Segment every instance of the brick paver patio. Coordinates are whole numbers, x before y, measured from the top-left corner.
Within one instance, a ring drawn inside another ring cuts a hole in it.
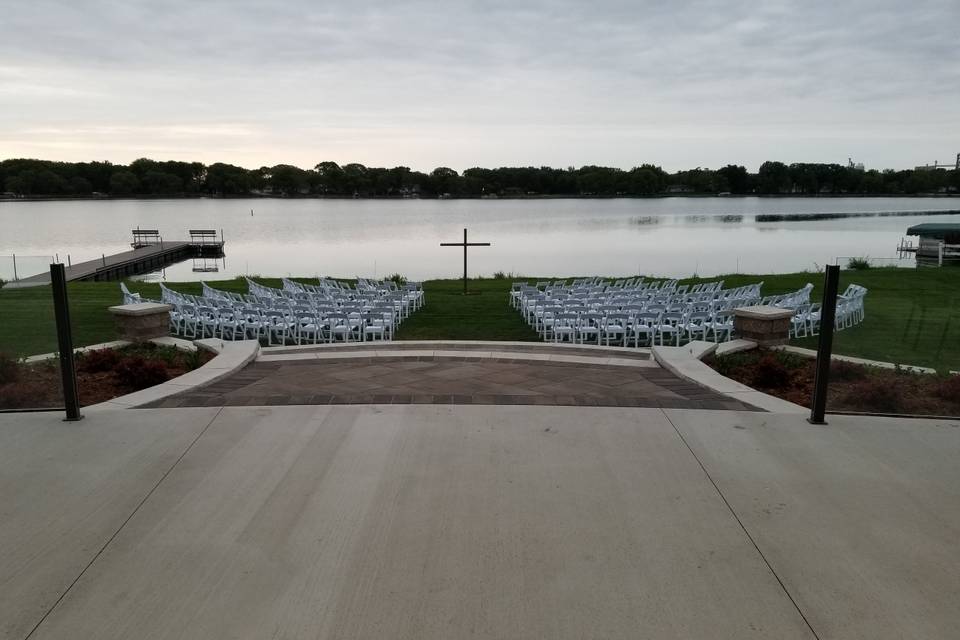
[[[631,367],[507,358],[443,357],[419,356],[291,360],[253,363],[235,375],[206,387],[167,398],[147,407],[168,407],[341,404],[505,404],[650,407],[738,410],[754,410],[749,406],[680,379],[663,369],[655,367]]]

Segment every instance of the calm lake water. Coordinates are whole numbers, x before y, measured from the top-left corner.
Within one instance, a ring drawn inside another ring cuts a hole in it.
[[[544,276],[656,274],[675,277],[740,272],[787,272],[814,268],[846,255],[891,258],[907,227],[922,222],[960,222],[960,218],[944,212],[960,210],[960,200],[947,198],[728,198],[481,200],[220,200],[216,199],[127,201],[0,202],[0,277],[10,278],[9,254],[18,253],[21,277],[45,270],[50,255],[77,262],[129,249],[132,228],[158,229],[166,240],[186,239],[188,228],[224,229],[227,258],[217,262],[219,273],[198,273],[193,270],[204,265],[187,261],[148,277],[175,281],[217,279],[239,275],[379,277],[398,272],[415,279],[460,276],[463,250],[438,246],[441,241],[461,241],[463,227],[469,227],[471,241],[490,241],[493,246],[470,249],[470,275],[489,275],[498,271]],[[852,217],[807,218],[817,214],[848,214]],[[908,211],[910,215],[865,215]]]

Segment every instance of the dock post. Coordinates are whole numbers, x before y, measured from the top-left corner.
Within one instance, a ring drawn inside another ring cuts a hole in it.
[[[73,346],[71,325],[64,264],[55,263],[50,265],[51,286],[53,296],[64,404],[66,413],[65,421],[77,421],[81,419],[78,389]]]
[[[16,264],[16,258],[15,254],[12,254],[13,261],[13,265],[14,281],[18,281],[17,269]]]
[[[835,323],[840,266],[828,264],[825,268],[823,299],[821,309],[820,332],[816,363],[814,386],[809,423],[819,425],[826,425],[825,416],[832,349],[832,345]]]

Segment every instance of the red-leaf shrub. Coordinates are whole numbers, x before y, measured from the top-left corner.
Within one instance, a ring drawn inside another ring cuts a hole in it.
[[[140,356],[132,356],[123,359],[118,363],[115,369],[118,380],[123,384],[134,390],[141,390],[165,382],[171,378],[165,365],[159,362],[146,360]]]
[[[12,382],[16,381],[19,377],[19,365],[16,360],[0,352],[0,384]]]
[[[865,379],[867,376],[867,370],[865,366],[845,361],[835,360],[831,362],[830,371],[830,379],[840,381],[852,381]]]
[[[945,400],[960,404],[960,375],[951,375],[940,383],[936,388],[935,395]]]
[[[772,353],[765,353],[756,363],[751,374],[754,386],[771,389],[780,389],[788,386],[791,378],[791,372],[785,364]]]
[[[897,384],[896,380],[875,377],[866,379],[853,385],[843,399],[846,404],[861,411],[876,413],[904,413],[904,395],[902,386]]]
[[[3,389],[0,408],[9,409],[20,409],[44,407],[49,404],[45,401],[50,392],[41,381],[24,380],[17,383],[6,385]]]
[[[92,373],[110,371],[115,369],[121,359],[118,353],[112,349],[100,349],[76,354],[77,369],[81,372]]]

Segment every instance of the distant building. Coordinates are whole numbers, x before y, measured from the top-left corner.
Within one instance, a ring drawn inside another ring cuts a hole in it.
[[[940,164],[936,159],[932,165],[926,165],[916,166],[914,170],[921,171],[931,171],[940,169],[947,170],[955,169],[960,170],[960,153],[958,153],[954,165],[946,164]]]

